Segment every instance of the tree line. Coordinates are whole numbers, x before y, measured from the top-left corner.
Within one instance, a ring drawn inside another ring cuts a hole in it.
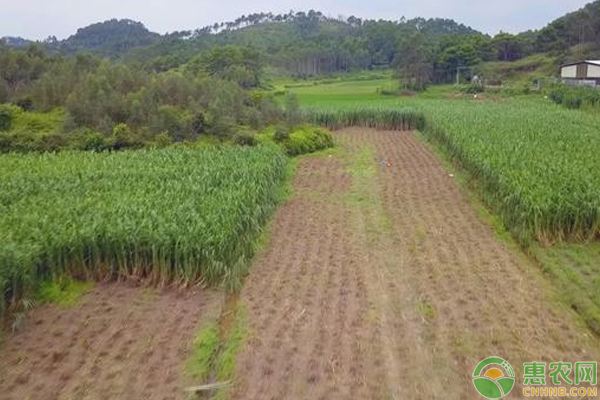
[[[148,31],[142,24],[128,20],[112,20],[82,29],[64,42],[51,38],[43,42],[16,47],[0,42],[0,103],[11,103],[0,110],[0,148],[22,148],[35,147],[42,136],[54,147],[62,147],[74,140],[81,147],[101,147],[109,144],[117,148],[153,142],[167,143],[194,140],[203,135],[232,137],[245,128],[258,129],[296,114],[287,111],[262,89],[266,66],[282,74],[304,77],[370,68],[395,68],[406,87],[420,89],[432,82],[447,82],[453,80],[457,67],[474,65],[488,61],[513,61],[541,51],[567,58],[574,46],[589,55],[600,49],[600,0],[549,24],[546,28],[515,35],[501,33],[492,37],[447,19],[364,20],[356,17],[332,18],[315,11],[281,14],[259,13],[241,17],[232,22],[214,25],[193,31],[175,32],[162,36]],[[48,127],[38,117],[27,121],[28,111],[47,112],[62,109],[52,117],[64,116],[64,123],[46,136],[34,134]],[[289,101],[290,108],[298,108],[294,101]],[[14,129],[25,123],[26,129]]]
[[[123,63],[80,53],[73,57],[48,53],[35,44],[26,49],[14,49],[0,45],[0,103],[10,103],[0,107],[0,150],[61,148],[77,142],[76,148],[103,148],[110,144],[113,148],[134,147],[150,143],[163,144],[195,140],[203,136],[233,138],[245,130],[257,130],[285,119],[285,110],[269,95],[255,89],[262,85],[264,64],[263,56],[253,48],[233,45],[213,48],[198,55],[178,68],[163,72],[152,72]],[[43,115],[57,109],[64,110],[64,122],[52,132],[35,132],[44,129]],[[18,129],[20,120],[30,121],[22,129]],[[51,143],[37,143],[44,139]]]

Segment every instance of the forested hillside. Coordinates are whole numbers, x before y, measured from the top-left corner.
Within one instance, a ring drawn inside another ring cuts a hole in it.
[[[282,14],[262,13],[243,16],[231,22],[219,23],[192,31],[183,31],[162,35],[150,31],[141,23],[129,20],[111,20],[86,27],[63,41],[52,37],[38,44],[16,37],[0,42],[0,103],[11,103],[0,108],[0,130],[4,131],[0,148],[7,150],[55,149],[67,146],[98,149],[136,146],[142,143],[166,143],[194,140],[204,135],[232,138],[247,128],[260,129],[293,115],[297,106],[291,98],[286,111],[268,90],[265,75],[306,77],[378,68],[395,68],[397,78],[407,89],[420,90],[432,83],[453,82],[458,67],[480,66],[476,72],[492,79],[495,75],[526,74],[544,64],[544,76],[551,76],[561,61],[600,55],[600,0],[549,24],[542,30],[513,35],[502,33],[492,37],[452,20],[434,19],[363,20],[357,17],[332,18],[315,11]],[[498,73],[506,66],[510,66],[510,72]]]
[[[537,52],[564,52],[569,50],[573,46],[587,46],[591,49],[596,50],[600,49],[600,1],[595,1],[576,11],[568,14],[551,23],[546,27],[535,34],[536,38],[535,47]]]
[[[88,52],[100,56],[115,58],[126,55],[132,48],[151,45],[161,38],[160,34],[149,31],[142,23],[126,19],[113,19],[97,23],[78,29],[76,33],[63,40],[59,40],[53,35],[40,42],[36,42],[19,37],[6,36],[0,39],[6,45],[13,48],[24,48],[33,44],[39,45],[49,52],[68,54],[74,54],[78,52]]]
[[[192,32],[178,32],[164,37],[150,47],[137,49],[124,57],[128,62],[139,62],[156,70],[166,70],[187,61],[198,52],[214,46],[230,44],[251,46],[264,53],[268,64],[283,73],[298,76],[319,75],[368,68],[391,66],[396,58],[398,39],[419,31],[431,40],[432,45],[440,43],[444,40],[458,41],[467,36],[482,37],[481,33],[452,20],[419,18],[410,20],[402,18],[396,21],[374,20],[365,20],[352,16],[346,19],[329,18],[319,12],[311,10],[307,13],[302,12],[279,15],[268,13],[254,14],[239,18],[235,21],[208,26]]]
[[[114,19],[100,23],[94,24],[78,30],[76,34],[61,42],[54,42],[50,41],[49,47],[53,47],[64,53],[75,53],[79,51],[90,51],[100,55],[109,56],[113,56],[126,53],[134,47],[150,45],[155,41],[159,39],[160,35],[149,31],[142,23],[130,20],[118,20]]]
[[[129,20],[110,20],[83,28],[69,38],[60,41],[52,36],[40,44],[52,53],[73,54],[84,50],[99,56],[121,60],[153,72],[166,71],[186,63],[202,52],[216,46],[228,45],[251,46],[263,54],[266,63],[280,73],[298,76],[306,76],[335,73],[368,68],[388,67],[407,62],[403,58],[418,57],[433,81],[437,82],[450,80],[456,67],[492,61],[515,61],[533,54],[550,53],[557,63],[567,60],[600,55],[600,1],[596,1],[551,23],[540,31],[528,31],[516,35],[501,33],[494,36],[483,34],[455,21],[446,19],[424,19],[368,20],[353,16],[346,18],[330,18],[318,11],[290,12],[286,14],[258,13],[242,16],[234,21],[217,23],[191,31],[179,31],[161,35],[151,32],[141,23]],[[32,42],[19,38],[7,38],[6,42],[12,47],[25,47]]]
[[[134,147],[149,143],[164,145],[174,142],[191,141],[207,135],[214,137],[234,139],[246,129],[261,129],[284,118],[283,111],[270,97],[250,90],[259,86],[262,81],[264,64],[259,52],[247,47],[229,46],[206,51],[177,70],[154,73],[122,63],[80,53],[73,57],[49,53],[39,46],[31,46],[26,49],[11,49],[0,45],[0,151],[53,150],[66,147],[85,149],[94,149]]]

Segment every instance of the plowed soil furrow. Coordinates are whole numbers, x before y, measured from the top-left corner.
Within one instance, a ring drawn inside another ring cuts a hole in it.
[[[278,211],[272,231],[272,238],[267,250],[258,260],[245,284],[243,299],[249,312],[252,335],[238,364],[239,371],[243,372],[243,381],[238,382],[233,398],[273,399],[292,398],[328,399],[359,397],[365,398],[380,388],[385,376],[377,324],[372,323],[371,306],[369,302],[366,272],[361,262],[364,250],[353,227],[353,210],[343,201],[350,191],[351,179],[338,158],[315,158],[305,160],[300,166],[294,184],[295,196]]]
[[[33,310],[21,332],[9,336],[0,349],[0,400],[99,400],[103,399],[160,400],[176,400],[184,397],[184,369],[189,347],[201,322],[216,318],[220,311],[222,295],[200,290],[151,292],[121,284],[102,285],[85,296],[77,307],[65,310],[55,306],[45,306]]]
[[[360,131],[347,131],[344,139],[357,145],[368,143],[374,146],[379,159],[388,163],[379,173],[380,192],[386,214],[390,216],[396,243],[394,250],[402,254],[410,254],[409,262],[399,269],[397,278],[410,281],[416,303],[413,308],[421,319],[422,351],[425,360],[430,360],[430,377],[424,381],[431,391],[421,390],[410,397],[417,398],[470,398],[474,395],[470,374],[479,361],[491,355],[499,355],[511,362],[522,378],[522,362],[568,360],[573,361],[592,356],[596,360],[597,352],[585,348],[585,344],[592,339],[587,331],[576,328],[572,316],[555,309],[540,286],[544,286],[540,276],[525,260],[507,249],[497,238],[492,229],[477,217],[472,204],[460,191],[454,180],[431,153],[411,133]],[[511,395],[518,398],[523,393],[519,385]],[[393,329],[389,335],[398,334]]]
[[[583,327],[572,312],[563,309],[547,297],[551,291],[540,272],[515,250],[499,240],[493,229],[478,217],[473,205],[433,154],[411,133],[350,129],[338,133],[339,153],[327,158],[308,158],[301,162],[294,183],[294,195],[276,214],[270,245],[254,264],[241,296],[249,315],[250,338],[238,361],[233,399],[462,399],[479,398],[473,387],[471,375],[478,362],[490,356],[500,356],[510,361],[515,369],[518,383],[510,397],[521,398],[523,361],[574,361],[598,358],[596,339]]]

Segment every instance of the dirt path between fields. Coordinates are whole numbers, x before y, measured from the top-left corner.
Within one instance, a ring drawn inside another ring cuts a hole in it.
[[[16,335],[8,335],[0,350],[0,400],[100,400],[111,399],[134,400],[176,400],[184,398],[184,370],[190,346],[201,322],[218,317],[223,300],[222,294],[196,289],[181,291],[173,290],[157,291],[133,287],[127,284],[102,284],[86,295],[76,307],[65,309],[55,306],[43,306],[32,310],[25,324]]]
[[[477,363],[488,356],[501,356],[514,366],[518,382],[510,398],[522,397],[523,362],[585,361],[598,359],[597,341],[574,315],[548,299],[547,286],[539,271],[517,252],[499,240],[493,229],[478,217],[472,203],[432,153],[412,133],[349,129],[336,134],[340,150],[329,157],[303,159],[298,168],[292,198],[279,209],[273,224],[270,243],[253,266],[242,294],[242,303],[247,310],[249,337],[237,365],[233,399],[479,399],[470,378]]]

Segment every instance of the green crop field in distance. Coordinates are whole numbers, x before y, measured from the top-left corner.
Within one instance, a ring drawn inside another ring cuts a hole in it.
[[[293,88],[292,92],[296,94],[302,104],[313,106],[317,106],[323,104],[334,104],[342,102],[373,101],[383,101],[388,102],[396,100],[394,96],[383,96],[377,91],[383,89],[394,90],[398,85],[389,80],[371,80],[369,81],[356,81],[340,82],[303,87]]]
[[[392,71],[385,70],[383,71],[370,71],[316,80],[278,80],[274,81],[274,86],[279,93],[286,92],[295,94],[298,98],[301,104],[305,106],[317,106],[330,105],[334,106],[341,103],[347,103],[371,101],[376,102],[382,101],[387,102],[395,102],[396,96],[384,96],[379,93],[383,90],[396,91],[399,83],[392,78]]]

